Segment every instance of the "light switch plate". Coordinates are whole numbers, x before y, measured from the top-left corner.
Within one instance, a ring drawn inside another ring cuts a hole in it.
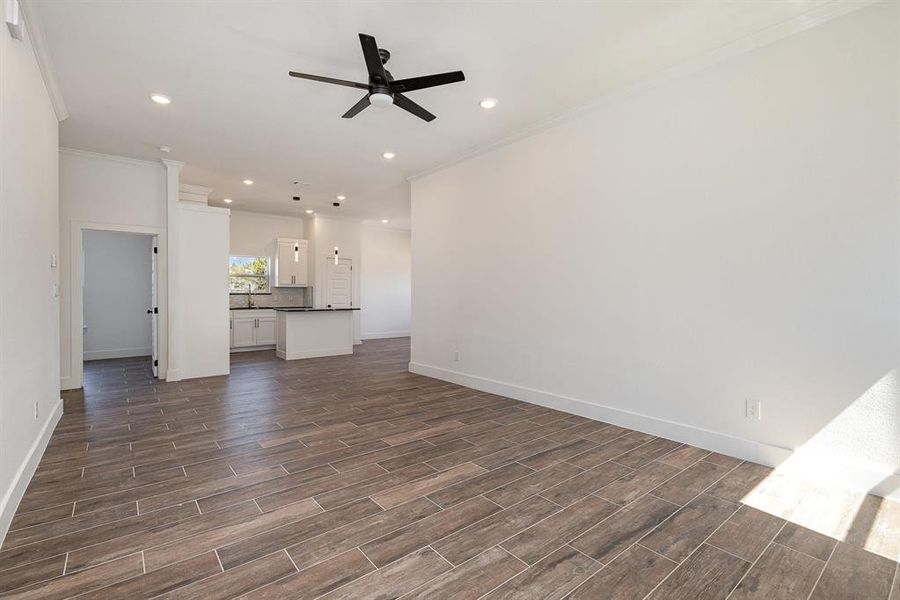
[[[57,266],[57,257],[55,253],[51,253],[50,262],[50,267],[52,268],[56,268]]]

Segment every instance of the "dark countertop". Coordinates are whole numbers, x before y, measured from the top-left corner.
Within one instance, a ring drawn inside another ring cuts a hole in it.
[[[255,306],[253,307],[238,307],[230,308],[230,310],[276,310],[277,308],[294,309],[302,309],[306,307],[295,306],[283,307],[271,307]]]
[[[277,307],[273,310],[284,312],[332,312],[353,311],[360,310],[360,307],[344,308],[319,308]]]

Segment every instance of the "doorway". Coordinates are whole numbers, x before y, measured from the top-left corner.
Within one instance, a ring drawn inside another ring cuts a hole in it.
[[[333,258],[326,259],[325,304],[327,308],[352,308],[352,259],[348,258],[339,258],[336,264]]]
[[[155,234],[133,232],[84,229],[82,233],[81,271],[83,383],[85,387],[134,386],[156,378],[159,373],[158,341],[159,327],[159,314],[157,277],[159,252],[158,238]]]

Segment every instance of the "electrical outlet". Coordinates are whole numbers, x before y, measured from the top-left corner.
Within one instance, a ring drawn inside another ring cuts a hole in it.
[[[460,362],[460,351],[456,350],[455,352],[454,350],[454,361],[456,362]]]
[[[34,404],[34,418],[36,421],[39,417],[39,405],[37,401],[35,401]]]
[[[756,420],[761,420],[761,401],[751,398],[745,398],[745,417],[749,419]]]

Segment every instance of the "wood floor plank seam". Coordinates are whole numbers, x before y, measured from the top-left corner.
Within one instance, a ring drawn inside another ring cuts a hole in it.
[[[827,568],[829,563],[835,552],[837,548],[836,543],[832,548],[827,559],[820,572],[815,582],[805,600],[809,600],[815,592]]]
[[[643,544],[641,544],[640,540],[636,542],[631,546],[639,546],[644,549],[653,553],[663,559],[667,561],[677,565],[681,564],[681,563],[670,558]]]
[[[649,535],[659,527],[661,526],[680,510],[683,506],[678,509],[672,512],[669,516],[664,519],[654,527],[648,532],[640,537],[627,547],[614,556],[598,570],[598,574],[604,568],[608,567],[617,557],[622,555],[626,552],[631,548],[638,545],[645,548],[647,547],[641,544],[640,545],[640,541]],[[680,565],[687,561],[697,550],[703,546],[710,537],[718,530],[721,525],[725,523],[729,519],[725,519],[713,532],[708,535],[706,539],[702,542],[680,563],[677,563]],[[649,598],[653,593],[668,577],[672,573],[673,573],[678,569],[674,569],[671,573],[664,578],[651,590],[643,598]],[[666,503],[667,501],[665,500],[652,495],[652,489],[640,497],[651,496]],[[608,516],[604,521],[611,518],[626,507],[621,507],[618,511]],[[713,483],[708,486],[704,491],[711,488],[720,478]],[[679,473],[673,476],[670,480],[679,474],[684,472],[687,469],[682,469]],[[659,555],[672,562],[678,562],[674,561],[663,555]],[[726,473],[721,477],[723,477],[732,471],[732,469]],[[694,498],[701,496],[703,492],[694,497]],[[739,506],[732,514],[736,513],[739,508]],[[656,554],[660,554],[648,548],[647,549],[652,551]],[[603,522],[602,520],[598,525],[602,524]],[[632,503],[637,501],[637,499],[632,502]],[[595,572],[594,576],[598,575]]]
[[[728,521],[728,519],[726,519],[708,535],[704,541],[700,543],[697,547],[693,549],[689,555],[682,560],[680,564],[684,564],[695,554],[699,551],[724,523]],[[668,578],[678,571],[677,568],[672,571],[657,584],[649,593],[644,596],[645,600],[651,596]],[[740,581],[752,567],[752,566],[746,570],[737,583],[733,586],[731,592],[730,590],[729,595],[733,592],[734,588],[736,588]],[[740,508],[734,510],[731,516],[733,517],[734,515]],[[716,483],[714,483],[709,486],[705,489],[710,489]],[[746,562],[745,560],[735,556],[735,557],[742,561]],[[730,469],[729,473],[734,470],[735,469]],[[730,555],[734,556],[729,553],[725,552]],[[639,542],[635,542],[636,544]]]
[[[888,600],[900,600],[900,563],[900,561],[895,569],[894,577],[892,583],[891,592],[889,596]]]
[[[787,549],[787,546],[783,546],[774,540],[784,527],[785,523],[782,526],[772,539],[767,545],[764,551],[759,554],[754,561],[751,562],[750,566],[729,593],[724,600],[729,600],[742,583],[753,570],[760,560],[766,553],[771,546],[777,545]],[[804,555],[822,564],[819,577],[824,570],[825,562],[797,550],[789,549],[790,550]],[[727,553],[727,551],[712,544],[710,544],[722,551]],[[813,585],[810,594],[815,589],[815,585]]]

